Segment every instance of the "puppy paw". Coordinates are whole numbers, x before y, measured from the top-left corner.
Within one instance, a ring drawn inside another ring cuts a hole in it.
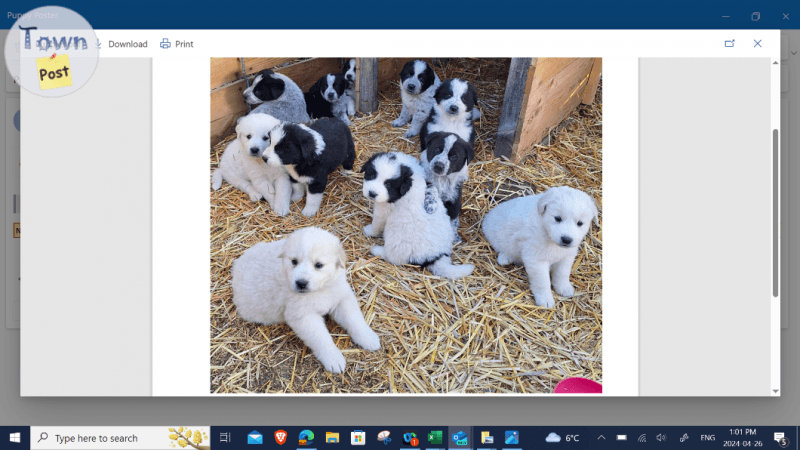
[[[555,303],[552,295],[549,291],[546,293],[542,293],[539,295],[534,294],[534,298],[536,305],[542,307],[552,309]]]
[[[436,212],[438,203],[438,191],[435,186],[430,186],[426,188],[424,200],[424,207],[427,214],[432,214]]]
[[[409,129],[405,134],[404,137],[408,139],[409,139],[418,135],[419,134],[419,130],[415,132]]]
[[[382,246],[374,246],[370,249],[370,253],[374,256],[382,257],[384,254],[384,247]]]
[[[293,189],[291,200],[292,202],[296,202],[302,199],[305,193],[302,189]]]
[[[287,215],[290,211],[290,206],[291,205],[288,204],[284,205],[277,205],[273,208],[273,212],[279,216],[283,217],[283,216]]]
[[[369,237],[378,237],[380,236],[376,233],[374,233],[372,224],[365,226],[363,230],[365,235]]]
[[[557,294],[563,297],[569,298],[574,296],[574,288],[568,281],[561,283],[554,283],[553,288]]]
[[[318,209],[314,208],[305,207],[301,212],[304,216],[308,217],[312,217],[316,215]]]
[[[404,126],[407,122],[402,120],[399,118],[395,120],[390,124],[395,128]]]
[[[499,253],[498,256],[497,261],[499,265],[503,266],[508,265],[512,263],[512,261],[507,254],[503,253]]]
[[[380,340],[377,334],[371,329],[368,328],[357,335],[352,335],[353,340],[355,344],[368,351],[376,351],[380,349]]]
[[[322,363],[326,371],[333,373],[341,373],[345,370],[346,364],[346,360],[342,353],[337,349],[317,355],[318,360]]]
[[[260,201],[262,199],[262,195],[258,193],[251,193],[250,192],[249,197],[251,201],[256,203]]]

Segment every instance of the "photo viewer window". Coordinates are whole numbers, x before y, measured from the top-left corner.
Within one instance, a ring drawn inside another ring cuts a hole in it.
[[[620,397],[700,399],[797,403],[797,339],[791,306],[792,124],[797,35],[780,12],[735,14],[702,6],[709,15],[700,25],[603,26],[579,13],[578,28],[527,26],[489,14],[483,27],[470,20],[452,30],[428,18],[409,26],[392,15],[382,27],[289,21],[279,29],[221,13],[219,27],[201,17],[135,23],[121,17],[111,20],[90,7],[14,7],[7,20],[4,81],[5,309],[2,382],[14,402],[75,401],[85,398],[158,397],[213,406],[245,397],[324,405],[344,397],[355,406],[372,398],[452,404],[547,401],[569,411],[567,396],[602,406]],[[36,425],[35,417],[7,413],[8,420]],[[395,444],[436,430],[397,434]],[[297,14],[296,6],[280,5],[272,14]],[[450,426],[450,437],[480,432]],[[500,430],[508,447],[520,436]],[[472,448],[472,444],[452,438],[451,448]],[[291,440],[310,430],[303,426],[289,433]],[[41,425],[72,424],[51,418]]]

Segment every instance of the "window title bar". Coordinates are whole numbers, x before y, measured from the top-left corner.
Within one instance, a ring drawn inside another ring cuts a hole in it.
[[[95,29],[168,29],[172,30],[197,29],[484,29],[793,29],[800,20],[800,11],[797,6],[788,2],[709,1],[705,2],[660,0],[646,3],[622,2],[525,2],[517,0],[499,0],[491,2],[472,0],[429,2],[407,9],[398,8],[396,3],[359,0],[347,3],[347,7],[332,7],[330,2],[315,0],[300,2],[270,2],[238,4],[231,3],[202,7],[192,2],[157,2],[148,0],[132,3],[98,5],[90,0],[64,1],[58,5],[71,9],[85,17]],[[19,1],[6,11],[4,28],[8,30],[19,16],[42,5],[36,2]]]

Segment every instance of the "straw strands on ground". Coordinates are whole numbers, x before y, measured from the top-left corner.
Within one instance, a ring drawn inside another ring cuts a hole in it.
[[[312,219],[299,214],[305,200],[293,204],[291,214],[278,218],[264,201],[255,206],[246,195],[226,184],[218,192],[211,191],[210,324],[211,353],[210,390],[214,393],[549,393],[562,378],[579,376],[602,382],[602,227],[593,226],[582,246],[570,277],[577,294],[569,300],[556,295],[555,310],[535,306],[523,267],[496,265],[496,255],[480,233],[481,218],[497,203],[512,196],[543,192],[549,186],[568,185],[588,192],[602,209],[602,88],[593,104],[578,107],[551,139],[551,146],[541,147],[520,166],[494,158],[492,152],[508,71],[509,60],[452,59],[436,70],[441,79],[460,77],[476,85],[483,116],[477,127],[476,159],[470,167],[470,180],[465,184],[460,233],[465,242],[454,247],[453,262],[475,264],[474,275],[455,282],[434,276],[413,266],[397,267],[369,255],[369,248],[381,241],[364,236],[362,228],[371,221],[371,205],[361,195],[362,175],[337,172],[331,176],[320,212]],[[232,261],[257,242],[281,239],[296,229],[316,225],[339,235],[347,252],[349,277],[368,323],[381,337],[382,349],[374,353],[361,350],[338,325],[328,319],[329,330],[348,361],[345,374],[329,375],[287,325],[261,326],[240,320],[231,299],[230,268]],[[401,109],[398,87],[381,93],[379,112],[355,119],[351,129],[357,146],[357,171],[372,153],[395,150],[418,155],[418,139],[404,140],[405,127],[395,129],[390,125]],[[211,170],[215,168],[230,137],[210,150]]]

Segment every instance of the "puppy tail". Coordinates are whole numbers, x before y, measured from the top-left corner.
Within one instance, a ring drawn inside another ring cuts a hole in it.
[[[460,265],[453,265],[450,256],[443,256],[427,267],[430,272],[437,276],[441,276],[453,280],[468,276],[474,271],[474,266],[470,264]]]
[[[223,181],[223,175],[221,170],[217,168],[212,174],[212,187],[214,190],[218,190],[221,186]]]

